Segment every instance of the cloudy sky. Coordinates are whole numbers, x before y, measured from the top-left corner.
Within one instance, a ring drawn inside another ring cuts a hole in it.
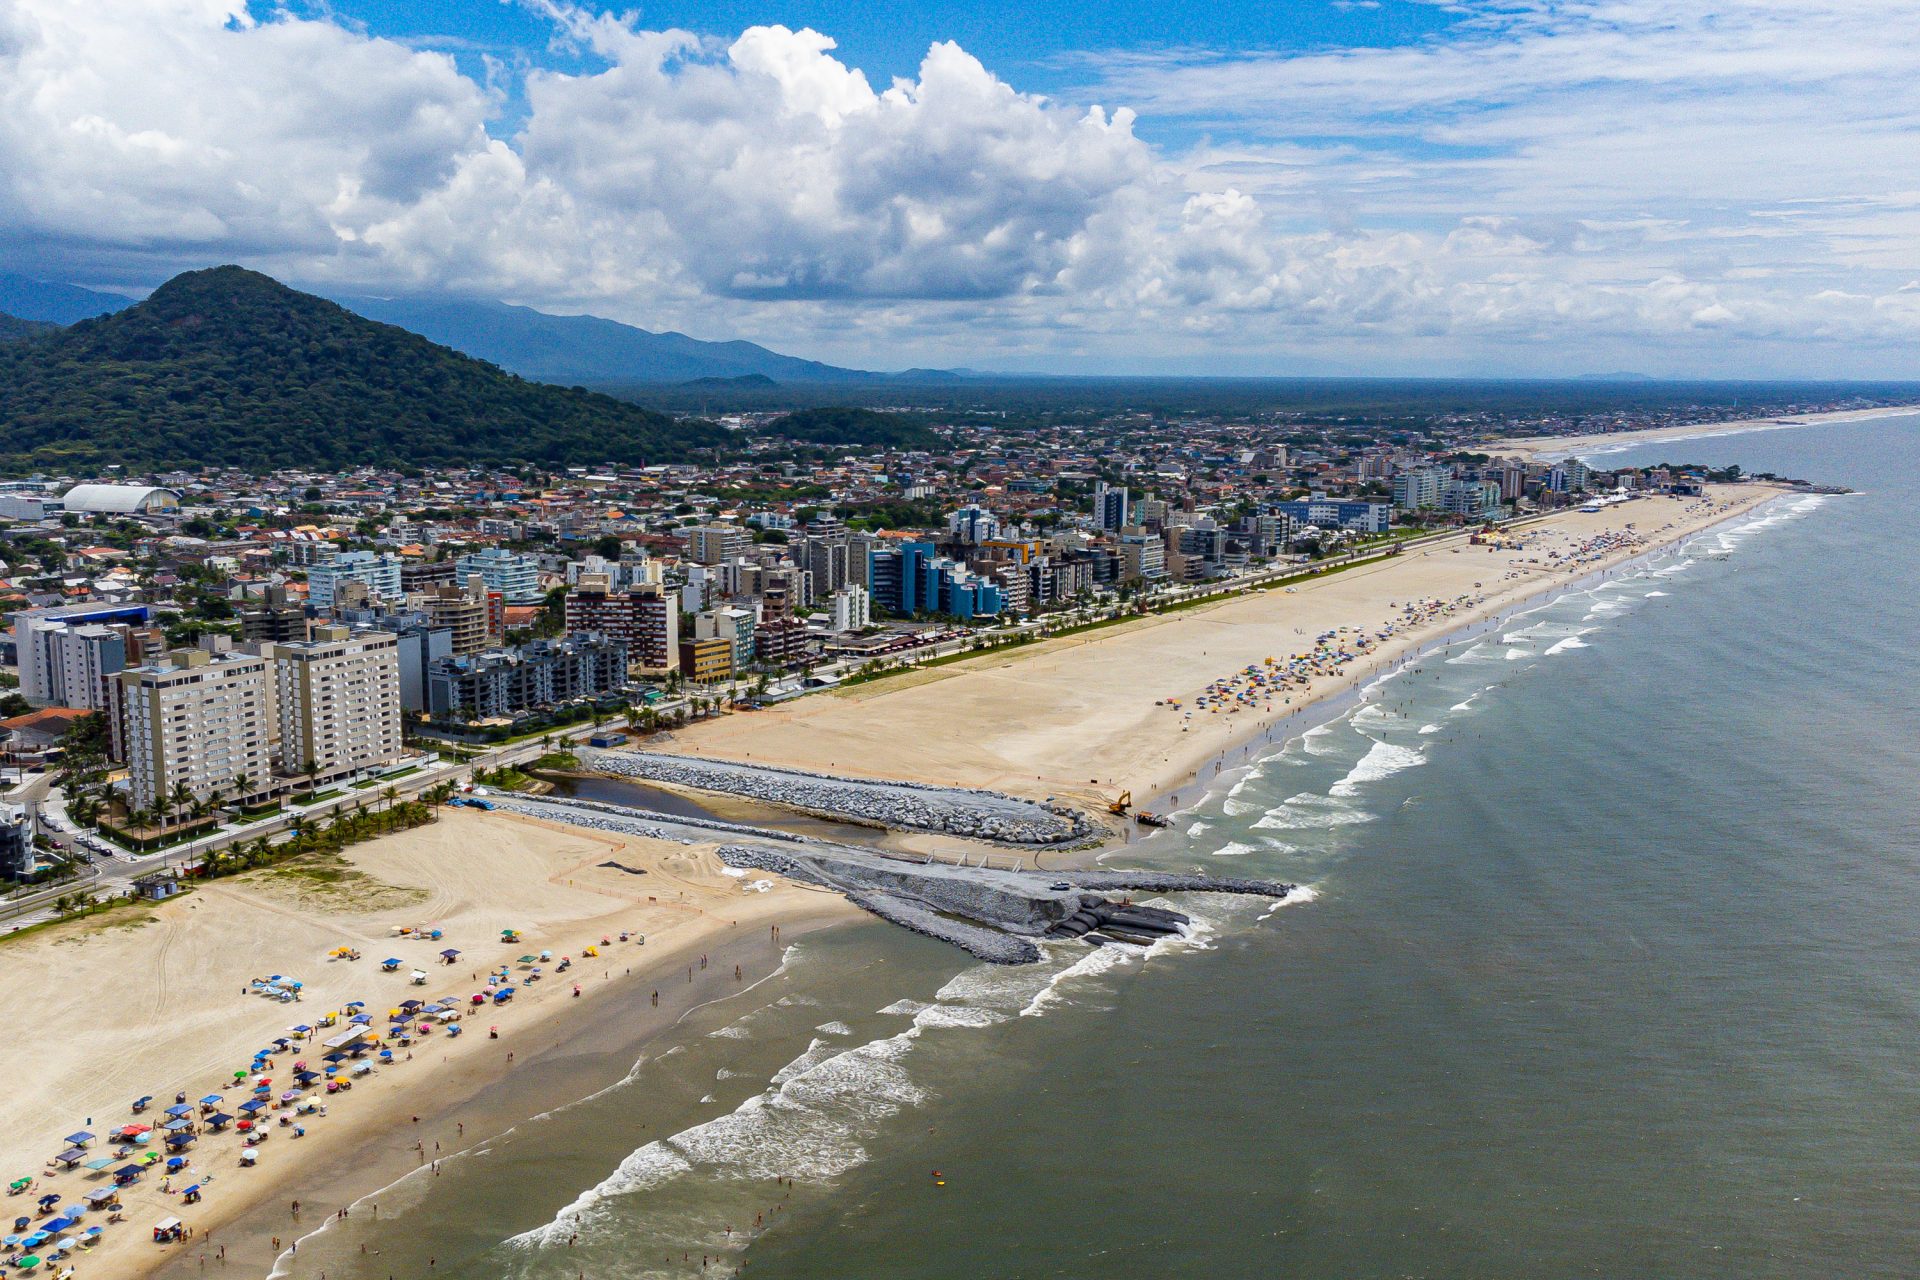
[[[628,11],[550,0],[0,0],[0,269],[136,292],[181,269],[234,260],[327,292],[452,293],[597,315],[869,367],[945,365],[1075,372],[1572,374],[1618,370],[1713,376],[1920,377],[1920,19],[1909,0],[1277,0],[939,1],[711,0]]]

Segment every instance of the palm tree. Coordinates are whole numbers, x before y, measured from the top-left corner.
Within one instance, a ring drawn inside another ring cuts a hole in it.
[[[168,806],[176,815],[180,812],[191,808],[195,801],[193,794],[183,780],[175,784],[168,798]]]
[[[242,772],[235,776],[231,783],[237,802],[244,805],[252,790],[253,780],[248,773]]]
[[[305,761],[301,771],[307,778],[309,786],[309,795],[317,790],[317,778],[320,768],[318,761],[310,757]]]
[[[398,800],[399,793],[397,787],[390,785],[382,789],[381,795],[390,810]]]

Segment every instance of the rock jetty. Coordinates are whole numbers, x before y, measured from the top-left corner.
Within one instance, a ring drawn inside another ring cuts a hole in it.
[[[577,753],[584,769],[734,795],[837,820],[849,820],[896,829],[912,829],[1018,846],[1056,846],[1077,843],[1095,834],[1096,829],[1086,816],[1066,806],[1040,803],[989,790],[850,778],[776,767],[658,753],[583,749]]]
[[[1144,945],[1181,932],[1189,920],[1177,912],[1114,900],[1106,894],[1197,892],[1246,894],[1285,899],[1295,886],[1270,881],[1137,871],[1038,872],[918,860],[715,820],[676,817],[604,802],[500,797],[494,801],[499,809],[598,830],[690,844],[718,840],[717,854],[729,867],[766,872],[839,892],[853,903],[890,922],[959,947],[982,960],[1002,964],[1032,963],[1042,958],[1040,940],[1117,941]]]

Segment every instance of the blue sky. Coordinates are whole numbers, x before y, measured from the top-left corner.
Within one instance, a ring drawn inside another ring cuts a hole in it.
[[[942,365],[1097,372],[1564,374],[1619,369],[1692,376],[1920,377],[1920,46],[1897,36],[1912,15],[1895,0],[1295,0],[1286,4],[1044,3],[1027,5],[725,2],[626,10],[572,0],[90,0],[0,0],[0,268],[136,292],[183,268],[236,260],[314,288],[487,297],[715,337],[747,337],[793,353],[870,367]]]

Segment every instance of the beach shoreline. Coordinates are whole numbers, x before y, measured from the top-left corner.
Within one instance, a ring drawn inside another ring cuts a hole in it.
[[[1714,485],[1706,499],[1650,497],[1595,512],[1565,511],[1527,528],[1522,548],[1471,546],[1465,532],[1402,556],[1386,557],[1278,589],[1248,591],[1175,613],[1142,617],[1095,633],[1054,639],[753,712],[699,723],[647,741],[648,748],[805,771],[993,789],[1028,799],[1065,801],[1103,822],[1112,845],[1084,853],[1089,858],[1129,844],[1133,824],[1107,814],[1108,802],[1130,792],[1134,810],[1159,804],[1183,807],[1195,785],[1211,781],[1216,765],[1290,718],[1387,670],[1406,654],[1460,630],[1795,492],[1773,484]],[[1219,715],[1189,716],[1184,711],[1212,684],[1302,646],[1344,627],[1343,644],[1365,636],[1364,652],[1333,670],[1316,667],[1307,686],[1291,685]],[[1063,866],[1061,851],[1045,851],[1035,860]],[[1412,601],[1425,602],[1413,622],[1402,611]]]
[[[1652,498],[1630,508],[1675,517],[1672,535],[1649,534],[1572,570],[1535,568],[1513,554],[1469,556],[1466,539],[1300,583],[1297,592],[1256,592],[1106,630],[877,682],[845,696],[803,700],[860,730],[829,733],[793,759],[781,759],[776,740],[795,718],[762,712],[729,717],[674,735],[672,749],[754,760],[735,744],[752,741],[761,761],[1060,796],[1106,818],[1110,838],[1096,847],[1034,854],[1034,864],[1079,865],[1126,854],[1135,843],[1131,820],[1115,821],[1094,805],[1121,778],[1138,777],[1136,805],[1190,808],[1224,777],[1359,701],[1384,674],[1504,619],[1793,493],[1776,486],[1717,487],[1705,503]],[[325,1215],[379,1194],[419,1166],[438,1141],[445,1159],[618,1080],[647,1045],[692,1011],[669,1000],[621,1018],[569,1016],[572,999],[542,999],[534,1013],[504,1020],[501,1042],[462,1038],[463,1050],[494,1044],[499,1053],[471,1053],[436,1076],[410,1067],[382,1073],[393,1085],[372,1105],[343,1105],[296,1147],[284,1137],[250,1173],[219,1167],[218,1194],[193,1210],[198,1237],[185,1248],[145,1252],[143,1205],[113,1246],[100,1245],[91,1273],[183,1275],[224,1243],[229,1261],[264,1275],[275,1257],[270,1241],[323,1227]],[[1109,690],[1138,686],[1142,659],[1170,684],[1175,678],[1162,653],[1182,655],[1181,679],[1243,665],[1261,650],[1285,650],[1279,620],[1348,616],[1359,629],[1378,616],[1374,606],[1412,598],[1411,584],[1470,584],[1483,571],[1500,587],[1372,648],[1363,660],[1318,677],[1273,711],[1226,717],[1187,738],[1164,708],[1120,722]],[[742,965],[742,982],[695,983],[702,1000],[727,998],[779,967],[765,930],[777,919],[785,937],[867,918],[834,895],[782,885],[775,893],[741,896],[734,881],[727,925],[709,917],[715,902],[702,900],[681,936],[655,938],[640,971],[587,984],[582,1010],[632,1012],[633,996],[702,953]],[[1006,708],[1058,716],[1029,695],[1035,686],[1059,690],[1076,675],[1097,688],[1074,693],[1106,714],[1077,753],[1057,725],[1026,726]],[[940,735],[915,719],[930,691],[986,713],[1001,707],[1001,723],[966,735]],[[594,848],[636,845],[525,818],[452,812],[447,820],[489,832],[534,829]],[[1597,516],[1567,512],[1533,545],[1581,546],[1624,525],[1616,507]],[[1009,772],[1003,739],[1056,765],[1028,781]],[[587,916],[552,938],[556,952],[600,931],[607,916]],[[560,874],[615,864],[570,852]],[[964,842],[921,836],[900,841],[902,848],[964,847]],[[1109,782],[1090,791],[1059,774],[1105,772]],[[1164,752],[1160,774],[1121,770]],[[835,762],[862,739],[873,739],[859,761]],[[698,859],[701,851],[671,846],[658,857]],[[1034,657],[1047,663],[1045,685],[1032,685]],[[296,1197],[307,1207],[296,1225],[287,1206]],[[905,717],[906,724],[876,735],[871,727]],[[360,848],[378,864],[384,841]],[[557,978],[538,994],[550,998],[566,980]],[[639,951],[616,951],[622,969]],[[910,735],[920,750],[900,749]],[[617,897],[619,885],[594,890]]]
[[[452,1088],[426,1102],[397,1096],[381,1115],[365,1118],[355,1159],[318,1168],[313,1176],[260,1192],[203,1231],[198,1240],[227,1246],[227,1264],[250,1274],[285,1276],[299,1245],[324,1232],[340,1210],[377,1215],[383,1198],[395,1209],[407,1199],[407,1182],[435,1176],[434,1162],[475,1157],[522,1126],[602,1092],[626,1079],[648,1048],[706,1008],[745,997],[784,968],[787,946],[814,933],[859,922],[864,914],[825,894],[811,910],[784,917],[777,946],[758,919],[659,953],[643,968],[612,977],[591,1017],[568,1016],[566,1004],[499,1041],[499,1052],[515,1054],[511,1067],[498,1057],[452,1081]],[[201,1272],[197,1247],[168,1255],[146,1274],[167,1280]],[[651,1006],[648,991],[657,983],[663,1001]],[[293,1198],[303,1203],[298,1221],[289,1210]],[[736,983],[729,971],[738,963],[744,976]],[[694,981],[679,981],[690,968]]]
[[[1578,455],[1597,456],[1650,444],[1813,427],[1883,418],[1920,416],[1920,404],[1866,409],[1689,424],[1673,427],[1582,435],[1487,439],[1475,445],[1497,456],[1518,456],[1528,460],[1555,461]]]
[[[1771,497],[1703,525],[1674,540],[1656,544],[1594,568],[1592,572],[1566,581],[1549,584],[1532,594],[1506,602],[1498,612],[1464,621],[1455,629],[1433,636],[1386,664],[1314,700],[1223,749],[1210,763],[1216,766],[1213,776],[1200,779],[1201,786],[1181,800],[1193,784],[1171,788],[1148,797],[1144,806],[1160,808],[1171,816],[1203,806],[1216,792],[1230,788],[1239,776],[1314,728],[1331,723],[1364,703],[1376,687],[1426,657],[1499,631],[1518,616],[1544,608],[1566,596],[1587,589],[1623,571],[1685,547],[1690,541],[1727,522],[1758,515],[1777,503],[1799,495],[1795,490],[1781,490]],[[1107,843],[1092,852],[1092,861],[1104,861],[1114,854],[1137,847],[1150,852],[1154,838],[1173,831],[1154,831],[1139,842]]]

